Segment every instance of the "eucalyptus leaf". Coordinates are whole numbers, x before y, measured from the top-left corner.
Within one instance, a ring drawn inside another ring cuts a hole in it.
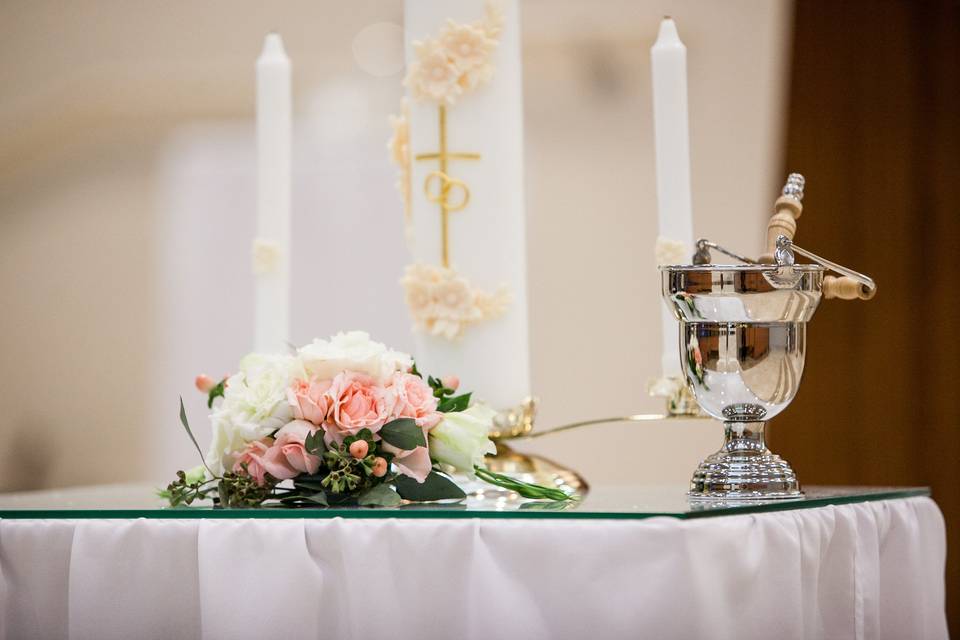
[[[404,451],[409,451],[421,446],[426,446],[426,442],[422,429],[416,423],[414,419],[406,418],[401,418],[387,423],[381,429],[379,433],[384,441]]]
[[[318,492],[311,495],[304,495],[303,498],[312,502],[325,506],[329,506],[325,491],[322,490]]]
[[[415,501],[427,501],[445,499],[461,499],[467,497],[462,489],[447,477],[435,471],[431,471],[423,483],[418,483],[415,479],[402,475],[397,476],[394,482],[398,493],[405,499]]]
[[[387,484],[378,484],[359,496],[358,503],[361,506],[380,506],[389,507],[401,505],[401,496]]]
[[[323,431],[319,429],[318,430],[307,435],[304,442],[304,445],[306,452],[312,455],[317,455],[321,453],[326,449],[323,440]]]

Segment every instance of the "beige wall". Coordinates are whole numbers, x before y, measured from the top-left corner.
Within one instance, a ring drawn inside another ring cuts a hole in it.
[[[526,3],[525,83],[532,337],[534,386],[544,401],[541,416],[543,424],[664,410],[660,400],[645,397],[646,382],[659,371],[659,283],[650,249],[657,232],[649,52],[662,14],[675,16],[688,53],[694,233],[758,254],[765,221],[781,183],[781,148],[791,4],[784,2],[547,2]],[[560,461],[580,460],[590,480],[608,482],[684,482],[700,457],[719,446],[719,428],[696,420],[665,424],[625,424],[594,428],[595,439],[576,431],[529,443],[530,447]],[[604,438],[616,448],[590,449],[594,441]]]
[[[0,384],[7,409],[0,413],[0,490],[151,478],[166,464],[146,464],[161,428],[176,440],[176,465],[190,460],[189,444],[176,431],[175,417],[145,399],[160,378],[157,368],[185,367],[162,342],[162,300],[177,300],[177,289],[165,288],[158,240],[170,195],[158,175],[169,157],[170,141],[182,125],[215,127],[223,121],[252,123],[252,63],[264,31],[280,29],[294,61],[298,107],[330,78],[353,79],[376,97],[371,114],[374,130],[355,151],[364,163],[382,163],[386,114],[396,109],[390,91],[399,96],[398,78],[371,79],[355,66],[350,46],[354,35],[371,22],[400,21],[400,2],[174,2],[13,2],[0,5],[0,334]],[[647,52],[661,14],[675,15],[689,49],[694,204],[696,232],[756,252],[761,228],[780,179],[780,139],[789,3],[742,0],[719,3],[525,0],[523,8],[533,384],[542,399],[541,424],[659,409],[643,392],[658,363],[659,310],[651,253],[656,221]],[[583,470],[591,481],[683,480],[695,460],[719,438],[715,427],[693,423],[677,426],[604,428],[593,433],[627,443],[613,462],[584,431],[541,441],[538,448]],[[164,382],[163,397],[189,392],[188,384]],[[179,276],[174,284],[195,293],[206,284]],[[391,182],[370,186],[392,194]]]

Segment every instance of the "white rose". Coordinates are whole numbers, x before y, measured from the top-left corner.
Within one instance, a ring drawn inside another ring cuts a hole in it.
[[[396,371],[405,372],[413,365],[412,358],[407,354],[388,349],[384,344],[371,340],[369,334],[360,330],[334,335],[329,341],[318,339],[311,344],[301,348],[298,353],[308,375],[324,379],[331,379],[344,370],[349,370],[364,373],[373,377],[380,384],[384,384]]]
[[[243,449],[249,442],[264,438],[293,419],[293,411],[286,398],[286,390],[294,380],[305,375],[302,366],[296,357],[281,355],[250,354],[241,361],[240,371],[227,380],[223,401],[211,415],[213,436],[206,460],[212,471],[219,475],[232,466],[233,455]]]
[[[489,432],[496,412],[485,405],[475,405],[463,411],[443,414],[443,420],[429,432],[428,444],[431,458],[440,463],[450,465],[472,476],[475,466],[484,466],[484,455],[496,453],[496,447],[489,437]]]

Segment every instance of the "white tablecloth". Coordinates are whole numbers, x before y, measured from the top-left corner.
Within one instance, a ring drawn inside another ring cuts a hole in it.
[[[656,518],[645,520],[341,520],[0,520],[0,638],[144,639],[149,638],[415,638],[419,640],[458,638],[685,638],[947,638],[944,610],[945,529],[940,511],[929,498],[915,498],[801,510],[687,520]]]

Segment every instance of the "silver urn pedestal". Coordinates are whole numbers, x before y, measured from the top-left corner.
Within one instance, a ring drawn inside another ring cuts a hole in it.
[[[791,499],[803,496],[796,474],[788,462],[768,449],[765,438],[766,422],[782,412],[795,397],[803,373],[807,324],[821,301],[824,271],[821,265],[708,265],[661,266],[663,296],[680,323],[680,352],[684,377],[703,412],[724,423],[724,446],[701,462],[691,480],[689,495],[696,499],[749,500]]]

